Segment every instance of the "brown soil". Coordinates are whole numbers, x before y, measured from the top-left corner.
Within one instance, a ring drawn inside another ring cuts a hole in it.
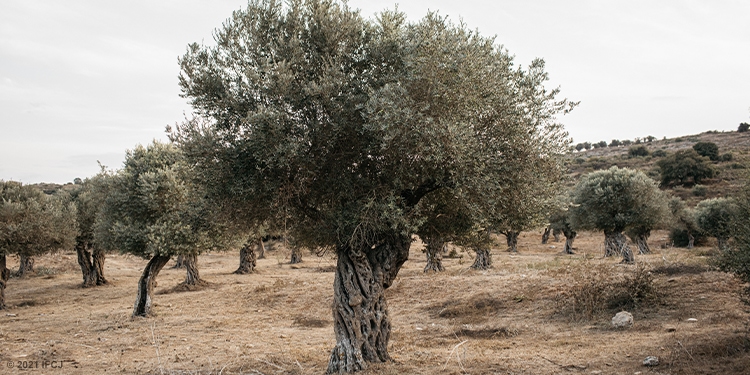
[[[387,294],[394,327],[389,350],[395,361],[371,366],[364,374],[694,374],[741,374],[750,368],[748,331],[749,313],[738,297],[743,285],[731,276],[707,268],[709,249],[659,249],[666,239],[662,232],[651,237],[654,254],[636,257],[651,273],[659,297],[633,311],[635,325],[627,330],[613,330],[608,322],[617,310],[600,311],[592,320],[572,319],[567,295],[586,270],[596,269],[618,280],[635,272],[636,266],[618,265],[619,258],[601,258],[603,235],[582,232],[576,240],[576,255],[562,255],[563,242],[540,245],[541,232],[521,234],[518,254],[508,254],[500,244],[493,249],[493,270],[470,271],[472,252],[459,252],[463,257],[442,259],[447,271],[437,274],[422,273],[425,261],[419,241],[414,243],[411,256]],[[0,353],[2,373],[57,374],[129,373],[133,374],[321,374],[325,369],[334,338],[330,311],[334,264],[333,259],[310,257],[292,268],[287,264],[289,253],[281,249],[269,252],[252,275],[235,275],[237,252],[201,255],[201,276],[209,283],[191,292],[174,287],[184,281],[184,270],[165,267],[160,273],[154,301],[155,317],[131,319],[137,280],[147,261],[129,256],[108,255],[104,272],[111,285],[83,289],[74,252],[37,258],[37,275],[25,279],[11,278],[6,293],[8,309],[0,312]],[[651,355],[660,357],[659,367],[645,368],[641,361]],[[17,259],[10,258],[10,267],[17,267]],[[17,366],[38,367],[24,372]]]

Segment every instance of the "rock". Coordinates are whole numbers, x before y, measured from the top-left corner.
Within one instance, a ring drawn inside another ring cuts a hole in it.
[[[631,313],[625,311],[621,311],[614,316],[611,321],[612,326],[616,328],[627,328],[632,327],[633,323],[633,317]]]
[[[676,327],[672,326],[666,326],[665,328],[666,332],[674,332],[676,331]]]
[[[699,321],[695,318],[691,318],[687,319],[687,322],[693,323]]]
[[[658,357],[653,356],[649,356],[644,359],[643,364],[645,366],[652,367],[657,366],[659,365],[659,361]]]

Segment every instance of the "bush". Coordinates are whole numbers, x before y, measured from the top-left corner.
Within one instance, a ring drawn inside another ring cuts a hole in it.
[[[623,144],[622,143],[622,142],[616,139],[614,139],[610,142],[609,147],[617,147]]]
[[[707,187],[703,185],[698,184],[693,187],[691,193],[695,196],[703,197],[707,195]]]
[[[713,161],[719,160],[719,148],[715,143],[711,142],[697,142],[692,148],[700,155],[708,158]]]
[[[649,152],[646,146],[640,145],[638,146],[634,146],[629,148],[628,155],[631,157],[641,157],[648,156]]]
[[[673,246],[678,247],[685,248],[689,245],[689,240],[688,231],[683,228],[675,228],[670,231],[669,238]],[[694,242],[694,246],[703,246],[707,245],[707,237],[703,236],[697,231],[693,232]]]
[[[661,149],[659,150],[655,150],[652,154],[653,157],[665,157],[667,156],[667,152],[665,150],[661,150]]]
[[[706,158],[702,157],[694,149],[688,149],[679,151],[658,161],[657,164],[660,169],[662,185],[668,185],[672,183],[677,183],[684,184],[691,181],[696,184],[707,178],[711,178],[716,175],[716,171]]]
[[[744,122],[740,124],[737,131],[741,133],[742,132],[746,132],[750,130],[750,124]]]
[[[719,159],[720,161],[725,162],[732,161],[733,159],[733,154],[731,153],[724,153],[726,154],[722,154]]]

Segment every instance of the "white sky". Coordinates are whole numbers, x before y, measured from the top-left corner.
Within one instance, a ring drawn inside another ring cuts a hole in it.
[[[110,167],[120,168],[126,149],[158,139],[165,139],[164,126],[180,121],[191,109],[179,95],[177,59],[191,42],[213,43],[212,32],[235,10],[245,6],[245,0],[167,0],[153,1],[69,0],[64,1],[1,0],[0,5],[0,179],[14,179],[25,183],[52,182],[62,183],[93,175],[98,171],[97,160]],[[537,56],[546,59],[552,87],[561,86],[563,96],[582,103],[575,111],[562,119],[575,142],[635,138],[649,135],[670,137],[712,130],[735,130],[740,122],[750,121],[750,1],[645,1],[641,0],[449,1],[402,0],[398,8],[415,21],[430,9],[464,22],[484,35],[494,35],[516,58],[516,62],[525,65]],[[350,5],[361,9],[365,17],[395,5],[395,1],[350,0]]]

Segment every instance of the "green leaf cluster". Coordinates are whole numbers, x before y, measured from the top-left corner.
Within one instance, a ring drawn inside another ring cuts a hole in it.
[[[709,162],[708,158],[701,156],[693,149],[689,149],[676,152],[656,162],[661,174],[661,185],[668,185],[674,183],[684,184],[690,182],[697,184],[707,178],[711,178],[715,176],[717,172]]]

